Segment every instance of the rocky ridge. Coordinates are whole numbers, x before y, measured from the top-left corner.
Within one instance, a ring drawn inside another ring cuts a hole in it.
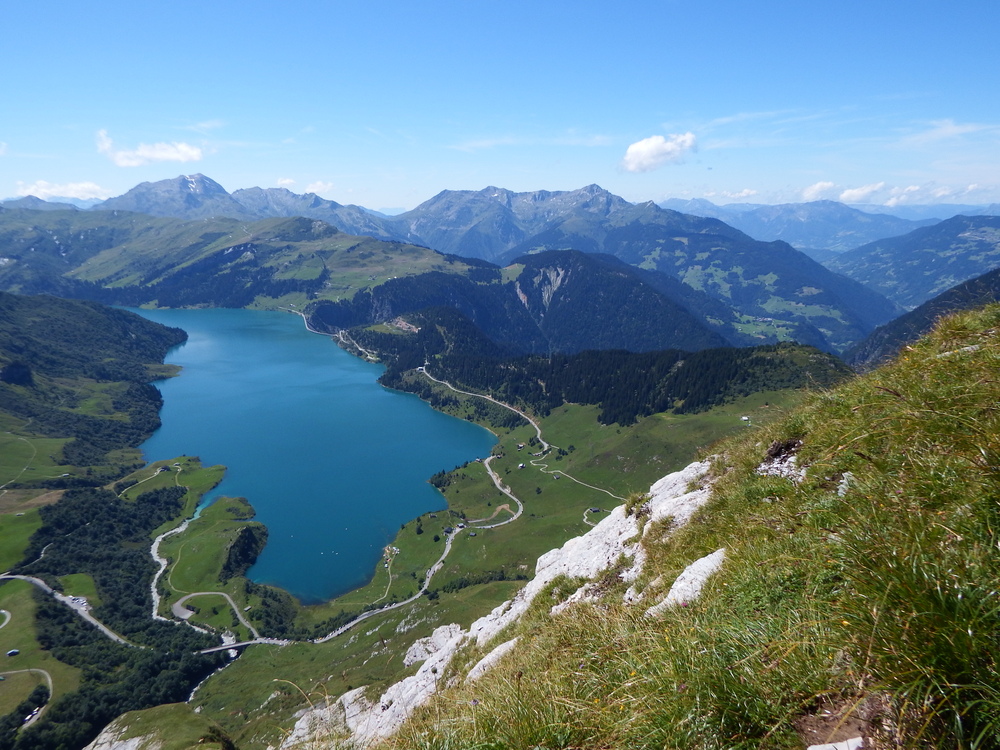
[[[694,463],[661,479],[652,486],[646,503],[636,512],[624,505],[616,507],[592,530],[541,556],[537,563],[535,577],[514,597],[475,622],[466,630],[455,624],[438,627],[431,636],[415,643],[406,656],[408,665],[425,658],[417,673],[389,687],[377,701],[368,700],[364,687],[352,690],[331,703],[313,708],[304,713],[282,745],[282,750],[293,750],[312,745],[319,738],[347,733],[357,746],[369,746],[395,732],[415,709],[429,700],[448,681],[442,680],[453,657],[466,647],[485,647],[527,611],[539,593],[559,577],[591,579],[615,566],[622,557],[630,559],[630,566],[619,575],[626,581],[634,581],[639,577],[646,559],[640,542],[643,528],[650,528],[650,523],[672,517],[675,526],[683,525],[710,498],[709,460]],[[490,650],[470,671],[465,679],[470,680],[479,677],[516,645],[516,639],[508,639]],[[594,596],[591,585],[586,584],[569,598],[568,602],[582,601]],[[552,614],[557,615],[565,608],[565,603],[554,608]]]

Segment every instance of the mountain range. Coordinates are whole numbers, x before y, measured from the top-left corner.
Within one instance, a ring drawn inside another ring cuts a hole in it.
[[[660,204],[664,207],[696,215],[717,218],[755,238],[765,241],[783,240],[822,262],[843,252],[875,240],[905,234],[919,227],[936,223],[938,219],[911,220],[889,215],[866,212],[835,201],[822,200],[803,203],[733,207],[717,206],[703,199],[685,200],[673,199]]]
[[[827,263],[828,267],[876,290],[905,308],[911,309],[954,286],[1000,266],[1000,216],[957,216],[931,226],[918,229],[905,235],[876,241],[842,254]]]
[[[478,258],[445,255],[419,245],[348,234],[323,221],[300,217],[249,221],[232,218],[186,220],[122,211],[0,211],[0,285],[11,292],[60,294],[128,305],[270,307],[322,300],[347,306],[360,291],[370,295],[371,314],[412,312],[423,306],[449,304],[458,284],[480,310],[501,303],[491,297],[501,288],[505,299],[517,301],[516,285],[524,296],[539,283],[551,294],[572,275],[561,294],[546,299],[545,324],[559,318],[561,305],[583,303],[565,290],[607,288],[603,299],[626,300],[618,291],[621,278],[643,290],[634,299],[670,298],[731,344],[761,343],[790,338],[831,350],[843,349],[898,313],[894,305],[856,282],[834,274],[784,243],[760,243],[716,220],[690,217],[646,204],[634,206],[597,188],[538,197],[536,203],[562,203],[570,207],[547,222],[551,228],[507,252],[528,258],[544,250],[610,252],[619,262],[583,262],[572,256],[545,255],[550,270],[536,270],[533,262],[507,263],[508,271]],[[612,328],[637,332],[644,319],[626,320],[628,305],[589,305],[591,318],[564,321],[584,332],[572,346],[598,346]],[[523,332],[514,337],[528,351],[563,346],[561,333],[544,343]],[[644,334],[631,343],[619,338],[617,346],[646,348],[658,337]],[[194,202],[218,193],[199,192],[188,186],[174,205],[186,196]],[[506,326],[514,325],[513,309],[505,301]],[[484,199],[475,194],[449,196],[465,202]],[[529,296],[517,302],[521,313],[528,312]],[[542,273],[537,283],[523,274]]]
[[[731,204],[719,206],[705,199],[671,199],[660,203],[662,207],[695,215],[719,219],[757,239],[767,241],[784,240],[822,263],[840,253],[880,239],[901,235],[958,215],[1000,215],[1000,205],[939,204],[922,206],[889,206],[869,204],[849,205],[829,200],[773,205],[751,204]]]
[[[951,219],[928,227],[891,216],[870,214],[830,201],[772,206],[713,207],[716,213],[727,211],[762,236],[783,236],[794,242],[840,249],[873,235],[910,232],[828,258],[825,267],[783,240],[761,241],[718,219],[679,212],[650,202],[635,205],[593,184],[574,191],[515,192],[494,186],[476,191],[444,191],[412,210],[394,217],[279,188],[229,191],[203,174],[142,184],[87,211],[28,198],[10,202],[0,213],[0,282],[6,290],[79,296],[123,304],[264,306],[327,300],[324,315],[371,322],[386,310],[400,314],[462,297],[463,313],[484,321],[483,309],[497,303],[508,317],[494,320],[494,334],[525,351],[573,349],[615,339],[620,346],[647,348],[658,336],[608,337],[610,327],[637,332],[624,316],[625,307],[596,316],[593,304],[575,344],[551,326],[568,309],[581,303],[578,289],[619,289],[622,278],[644,290],[635,298],[669,300],[699,321],[693,341],[710,331],[727,343],[741,345],[793,338],[830,350],[842,351],[903,310],[994,267],[991,218]],[[586,261],[556,251],[611,256],[621,263]],[[520,294],[520,312],[490,296],[507,287],[501,296]],[[544,288],[545,311],[531,306],[529,290]],[[542,253],[545,271],[524,260]],[[705,212],[714,205],[704,201],[684,207]],[[364,292],[368,311],[359,314],[357,293]]]

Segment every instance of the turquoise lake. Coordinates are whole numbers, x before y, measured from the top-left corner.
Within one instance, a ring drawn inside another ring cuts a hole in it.
[[[225,464],[226,478],[209,497],[246,496],[269,531],[268,545],[248,574],[253,581],[283,587],[305,603],[322,602],[368,582],[385,546],[393,540],[401,524],[421,514],[446,507],[442,495],[426,481],[432,474],[489,454],[496,437],[479,426],[436,412],[413,395],[387,390],[376,383],[383,367],[362,361],[340,349],[329,338],[308,332],[298,314],[218,309],[135,311],[149,319],[186,330],[190,340],[170,352],[165,361],[184,367],[180,376],[155,383],[163,394],[162,427],[141,447],[147,462],[183,455],[199,456],[204,465]]]

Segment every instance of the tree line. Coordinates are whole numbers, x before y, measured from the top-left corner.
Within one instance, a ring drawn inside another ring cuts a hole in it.
[[[599,421],[629,425],[641,417],[660,412],[695,413],[755,392],[808,386],[826,387],[850,375],[849,369],[835,357],[808,346],[786,343],[741,348],[725,347],[689,352],[678,350],[635,352],[620,350],[588,351],[572,354],[532,355],[516,354],[489,339],[461,313],[444,308],[432,308],[407,317],[420,329],[416,334],[391,334],[365,327],[352,329],[350,335],[364,347],[378,352],[388,368],[379,381],[391,388],[412,391],[439,407],[454,396],[442,394],[423,378],[413,378],[410,371],[427,363],[431,374],[458,387],[484,393],[543,416],[566,402],[600,406]],[[498,420],[497,426],[513,425],[521,419],[511,412],[477,401],[481,416]]]

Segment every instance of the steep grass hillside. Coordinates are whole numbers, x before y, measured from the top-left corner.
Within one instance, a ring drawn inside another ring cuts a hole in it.
[[[618,574],[630,561],[598,577],[596,601],[574,603],[554,615],[549,610],[579,588],[581,580],[558,579],[539,595],[523,618],[477,651],[459,655],[437,680],[443,690],[382,746],[389,748],[793,748],[863,736],[866,748],[991,748],[1000,744],[1000,622],[998,533],[1000,529],[1000,305],[946,319],[891,365],[822,394],[782,421],[723,444],[712,462],[713,495],[685,526],[647,522],[640,541],[647,558],[639,579],[625,583]],[[679,574],[693,562],[724,547],[725,562],[700,593],[651,612]],[[462,667],[517,635],[517,645],[479,679],[467,681]],[[642,520],[644,499],[638,498],[628,508]]]

